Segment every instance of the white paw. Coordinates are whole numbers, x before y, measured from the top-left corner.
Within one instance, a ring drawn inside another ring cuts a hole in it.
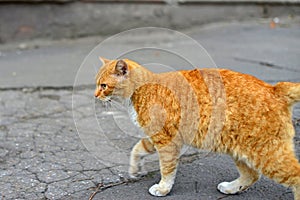
[[[149,193],[154,196],[164,196],[168,194],[170,192],[167,190],[165,190],[159,187],[159,184],[157,184],[153,185],[149,190]]]
[[[138,178],[146,175],[149,173],[147,171],[143,171],[141,172],[133,173],[129,172],[129,177],[135,179],[133,178]]]
[[[129,173],[129,177],[133,179],[137,179],[139,177],[138,174],[133,174]]]
[[[141,171],[137,169],[139,168],[130,167],[129,172],[130,179],[131,178],[136,178],[147,175],[148,173],[147,171],[143,170]]]
[[[139,176],[138,172],[138,168],[136,167],[130,167],[129,170],[129,174],[130,178],[137,178]]]
[[[225,194],[235,194],[244,190],[245,188],[241,185],[240,185],[238,181],[234,181],[232,182],[223,182],[218,185],[218,187],[217,187],[219,191]]]

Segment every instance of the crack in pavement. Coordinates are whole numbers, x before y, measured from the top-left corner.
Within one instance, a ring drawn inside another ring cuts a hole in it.
[[[63,198],[63,196],[70,196],[86,198],[88,197],[85,191],[100,180],[106,180],[112,182],[119,182],[119,175],[103,164],[89,153],[82,144],[75,130],[72,114],[71,99],[73,88],[59,87],[61,88],[52,88],[35,88],[31,90],[17,89],[6,89],[0,91],[1,104],[0,105],[1,118],[0,125],[0,154],[1,158],[0,173],[0,193],[4,199],[52,199]]]
[[[287,71],[300,73],[300,70],[295,69],[285,66],[280,66],[268,61],[263,61],[251,59],[245,58],[234,57],[234,60],[242,62],[258,64],[264,66],[276,69],[283,70]]]

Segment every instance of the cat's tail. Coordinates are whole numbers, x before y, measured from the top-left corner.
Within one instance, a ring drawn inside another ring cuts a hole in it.
[[[295,103],[300,101],[300,83],[283,82],[279,82],[279,83],[275,85],[275,93],[281,96],[286,98],[289,104],[291,105]]]

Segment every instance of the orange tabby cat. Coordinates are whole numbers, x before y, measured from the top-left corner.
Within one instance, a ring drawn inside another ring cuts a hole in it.
[[[96,77],[96,84],[95,97],[103,101],[109,101],[115,96],[130,100],[132,106],[130,112],[132,119],[144,132],[148,137],[140,140],[134,147],[131,153],[129,174],[134,177],[139,175],[142,156],[158,152],[160,164],[161,179],[159,183],[152,186],[148,191],[155,196],[164,196],[169,193],[173,185],[181,149],[183,145],[190,145],[197,148],[202,148],[228,154],[233,158],[241,176],[234,181],[220,183],[217,188],[221,192],[227,194],[234,194],[245,190],[257,181],[262,174],[282,184],[293,188],[295,200],[300,200],[300,166],[294,152],[293,139],[295,132],[291,119],[291,112],[293,104],[300,101],[300,83],[281,82],[274,86],[268,84],[251,76],[223,69],[199,69],[156,74],[149,71],[135,62],[127,59],[119,60],[112,60],[102,59],[103,64]]]

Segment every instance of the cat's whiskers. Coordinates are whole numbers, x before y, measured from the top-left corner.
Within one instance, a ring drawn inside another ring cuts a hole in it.
[[[109,103],[111,103],[112,107],[116,108],[118,110],[123,110],[124,109],[124,105],[121,103],[115,100],[113,100]]]
[[[98,72],[97,65],[96,67],[95,63],[93,63],[93,67],[95,72],[96,75]]]
[[[111,100],[112,101],[110,98],[106,98],[104,99],[98,99],[100,102],[102,106],[106,112],[111,110],[112,106]]]

